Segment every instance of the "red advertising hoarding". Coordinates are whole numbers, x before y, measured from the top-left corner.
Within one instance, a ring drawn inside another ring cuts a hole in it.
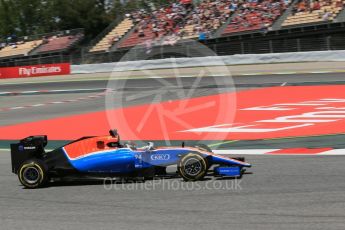
[[[0,79],[13,78],[22,78],[33,77],[48,76],[61,75],[65,75],[70,74],[71,70],[70,69],[70,64],[68,63],[60,63],[56,64],[52,64],[36,65],[28,66],[10,67],[0,68]]]

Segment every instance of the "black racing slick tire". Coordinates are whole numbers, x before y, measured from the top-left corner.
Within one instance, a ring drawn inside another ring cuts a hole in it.
[[[44,187],[48,182],[48,170],[46,165],[43,161],[36,159],[32,159],[24,162],[19,168],[18,173],[18,177],[20,182],[25,188],[34,189]]]
[[[207,159],[196,153],[190,153],[182,157],[178,164],[178,172],[181,177],[186,181],[193,181],[202,180],[205,176],[207,174],[208,168]]]

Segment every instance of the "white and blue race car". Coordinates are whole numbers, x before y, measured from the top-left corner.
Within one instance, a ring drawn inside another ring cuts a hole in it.
[[[87,137],[81,138],[55,150],[48,152],[44,149],[48,143],[47,136],[31,136],[11,145],[12,172],[18,175],[19,180],[24,187],[29,188],[36,188],[44,186],[52,179],[57,178],[62,179],[67,177],[80,178],[120,177],[127,178],[147,178],[167,176],[166,167],[173,165],[177,165],[177,171],[176,175],[181,177],[186,181],[193,181],[202,180],[206,175],[225,177],[230,177],[241,178],[247,168],[252,166],[242,158],[231,158],[215,154],[212,151],[207,145],[199,145],[192,147],[184,146],[184,142],[180,147],[155,147],[153,143],[141,148],[137,148],[132,144],[121,144],[119,135],[116,130],[111,130],[109,135],[105,136]]]

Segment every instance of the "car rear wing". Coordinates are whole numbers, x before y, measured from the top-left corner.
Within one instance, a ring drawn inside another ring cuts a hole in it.
[[[31,136],[21,140],[17,143],[11,144],[11,156],[12,168],[12,172],[17,174],[18,170],[20,166],[23,162],[32,158],[36,158],[38,159],[42,158],[45,153],[45,152],[44,148],[48,145],[48,140],[47,136],[43,135],[44,136]]]

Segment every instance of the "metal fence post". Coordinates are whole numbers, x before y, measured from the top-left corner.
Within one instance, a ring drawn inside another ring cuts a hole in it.
[[[327,50],[331,50],[331,36],[327,36],[326,39],[326,46]]]
[[[82,48],[80,52],[81,58],[80,62],[82,62],[79,64],[84,64],[84,48]]]
[[[187,57],[191,57],[190,54],[190,50],[189,45],[184,46],[186,47],[186,53]]]
[[[242,42],[240,43],[241,47],[241,54],[244,54],[244,43]]]
[[[218,53],[216,42],[214,45],[213,43],[213,48],[212,48],[214,53],[216,53],[216,55],[220,55]]]
[[[135,49],[135,56],[134,60],[136,61],[140,60],[141,52],[141,48],[143,47],[140,46],[136,48]]]
[[[297,47],[297,52],[300,52],[301,50],[300,39],[298,38],[296,39]]]
[[[273,45],[272,40],[269,40],[269,47],[270,53],[274,53]]]

